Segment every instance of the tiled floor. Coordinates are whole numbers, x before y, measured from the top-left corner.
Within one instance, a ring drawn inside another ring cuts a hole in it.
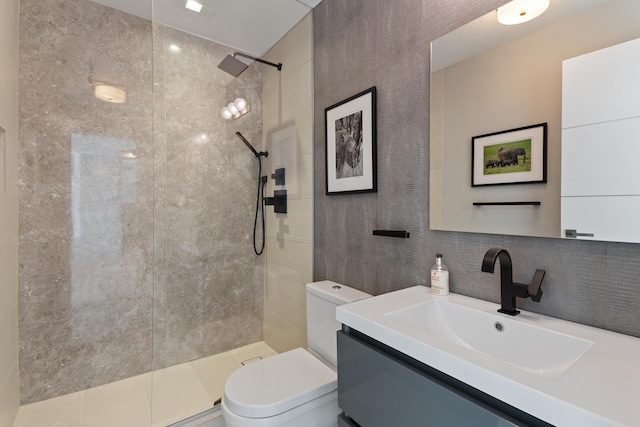
[[[224,353],[90,389],[21,407],[13,427],[140,427],[151,426],[164,427],[171,424],[212,408],[215,401],[222,397],[223,385],[229,375],[245,361],[259,357],[266,357],[277,354],[274,350],[262,341]]]

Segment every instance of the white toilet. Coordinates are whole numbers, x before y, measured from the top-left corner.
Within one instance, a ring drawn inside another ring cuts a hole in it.
[[[335,319],[335,311],[337,306],[367,298],[371,295],[331,281],[322,281],[306,284],[307,300],[307,322],[308,350],[299,348],[243,366],[232,374],[225,383],[222,404],[223,417],[227,427],[249,426],[272,427],[270,426],[321,427],[336,426],[339,413],[336,374],[337,355],[336,332],[342,326]]]

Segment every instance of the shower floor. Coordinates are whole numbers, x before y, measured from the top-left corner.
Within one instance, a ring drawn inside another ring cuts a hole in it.
[[[251,361],[278,354],[264,342],[258,342],[223,353],[93,388],[20,407],[16,420],[13,427],[138,427],[145,426],[164,427],[213,408],[215,401],[222,397],[224,383],[230,374],[241,366],[243,362]]]

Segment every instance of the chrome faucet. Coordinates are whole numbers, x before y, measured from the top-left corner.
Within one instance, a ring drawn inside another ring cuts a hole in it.
[[[545,270],[536,270],[533,278],[531,284],[527,285],[513,282],[511,258],[507,250],[499,248],[491,248],[485,254],[482,263],[481,271],[486,272],[493,273],[496,261],[500,260],[501,303],[501,308],[497,311],[514,316],[520,313],[516,308],[516,297],[525,298],[530,297],[534,302],[539,302],[543,293],[541,287],[542,281],[545,274]]]

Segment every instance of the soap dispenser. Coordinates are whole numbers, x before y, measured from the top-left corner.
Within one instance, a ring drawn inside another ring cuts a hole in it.
[[[431,293],[435,295],[445,296],[449,294],[449,272],[447,268],[442,261],[442,254],[436,254],[436,264],[432,267],[431,272]]]

